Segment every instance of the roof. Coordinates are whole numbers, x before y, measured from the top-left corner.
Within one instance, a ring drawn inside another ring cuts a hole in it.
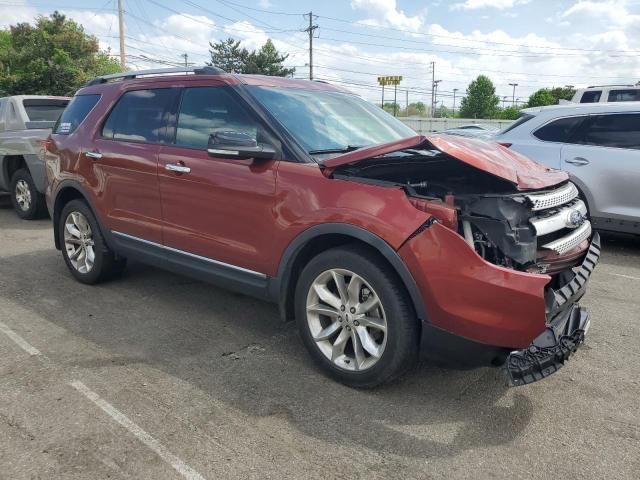
[[[205,67],[162,69],[131,71],[97,77],[86,84],[85,88],[102,87],[106,85],[119,85],[120,87],[134,83],[143,83],[147,84],[155,81],[163,83],[182,82],[186,80],[199,81],[210,79],[214,79],[232,86],[242,84],[251,85],[332,91],[352,93],[342,87],[332,85],[326,82],[305,80],[271,76],[227,73],[216,67],[205,66]]]

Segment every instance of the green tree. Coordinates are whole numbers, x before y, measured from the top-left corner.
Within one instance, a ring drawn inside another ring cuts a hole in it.
[[[385,102],[383,108],[386,112],[391,114],[392,115],[393,115],[395,110],[396,115],[399,114],[400,110],[400,105],[396,103],[390,102]]]
[[[514,106],[510,106],[503,109],[498,110],[494,118],[500,119],[513,120],[517,119],[520,115],[520,111],[522,107]]]
[[[291,75],[295,72],[295,68],[286,68],[283,64],[289,56],[288,54],[281,54],[275,47],[269,38],[266,43],[257,51],[251,52],[248,56],[246,64],[243,73],[254,74],[258,74],[272,76],[278,76],[282,77]]]
[[[108,52],[101,52],[96,38],[85,33],[83,27],[56,11],[48,17],[41,16],[36,19],[36,24],[22,23],[13,26],[7,31],[2,31],[0,37],[0,90],[9,95],[22,94],[61,95],[69,95],[95,76],[119,72],[119,63],[110,56]]]
[[[553,88],[542,88],[533,93],[529,98],[527,106],[532,107],[550,105],[558,104],[560,100],[571,100],[576,91],[572,88],[566,87],[555,87]]]
[[[422,102],[416,102],[414,103],[410,103],[404,113],[406,117],[407,116],[425,116],[426,112],[426,105]]]
[[[548,89],[544,88],[538,90],[532,94],[529,98],[527,105],[529,107],[534,107],[550,105],[557,103],[556,99],[553,96]]]
[[[259,74],[273,76],[287,76],[291,75],[295,72],[295,68],[286,68],[283,64],[288,57],[288,54],[281,54],[275,47],[270,38],[259,50],[250,52],[247,49],[240,47],[240,41],[229,38],[226,40],[214,43],[210,43],[210,49],[211,61],[209,64],[220,68],[228,72],[236,73],[255,74]]]
[[[210,48],[211,62],[208,64],[222,69],[227,72],[232,73],[243,73],[249,53],[246,49],[240,47],[240,41],[232,38],[227,38],[229,39],[214,43],[210,43]]]
[[[469,84],[466,91],[466,95],[462,100],[459,112],[459,116],[465,118],[489,118],[493,117],[498,108],[499,98],[495,93],[495,88],[489,77],[480,74],[476,79]]]

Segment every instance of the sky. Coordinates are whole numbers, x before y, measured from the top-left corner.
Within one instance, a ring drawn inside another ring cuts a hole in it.
[[[125,48],[128,66],[133,69],[161,67],[184,62],[183,53],[187,54],[189,63],[201,65],[209,59],[209,43],[232,37],[239,39],[246,48],[257,49],[270,37],[279,50],[288,54],[287,65],[296,67],[296,78],[309,78],[309,37],[303,30],[309,25],[308,12],[313,12],[313,24],[318,26],[313,39],[314,78],[340,84],[372,101],[381,102],[381,89],[377,84],[377,76],[400,75],[404,77],[397,91],[398,103],[421,101],[430,104],[433,74],[430,62],[435,62],[438,104],[453,106],[455,89],[457,106],[470,81],[480,74],[489,76],[496,87],[496,92],[508,106],[513,100],[513,83],[517,83],[514,96],[522,103],[538,88],[569,85],[580,86],[599,84],[634,84],[640,80],[640,0],[437,0],[429,1],[407,0],[167,0],[123,0],[125,15]],[[102,48],[117,56],[119,52],[116,0],[0,0],[0,29],[19,22],[32,22],[37,15],[48,15],[56,9],[82,24],[87,32],[96,36]],[[393,92],[386,89],[385,101],[393,100]]]

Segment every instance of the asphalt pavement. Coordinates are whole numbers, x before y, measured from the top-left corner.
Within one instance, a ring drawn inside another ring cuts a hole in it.
[[[582,303],[589,308],[593,319],[586,345],[556,374],[533,385],[508,389],[498,368],[460,370],[424,362],[398,382],[378,389],[359,392],[323,377],[307,355],[292,323],[281,323],[275,306],[133,262],[121,279],[95,287],[74,282],[53,242],[50,220],[22,221],[15,216],[6,197],[0,197],[0,479],[101,479],[105,478],[194,479],[349,479],[353,478],[452,479],[517,478],[530,479],[638,479],[640,462],[640,237],[604,235],[602,258]]]

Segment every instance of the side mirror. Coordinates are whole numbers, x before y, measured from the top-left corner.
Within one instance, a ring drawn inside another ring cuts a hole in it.
[[[275,156],[275,149],[270,145],[262,143],[257,143],[255,139],[243,132],[233,131],[217,131],[210,135],[208,143],[208,152],[210,156],[227,158],[244,159],[250,158],[261,159],[273,159]]]

